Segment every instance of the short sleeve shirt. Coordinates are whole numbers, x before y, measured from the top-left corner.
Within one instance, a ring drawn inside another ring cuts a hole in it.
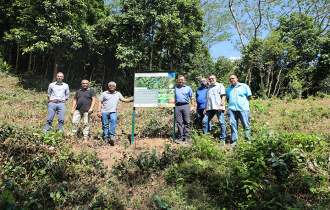
[[[243,83],[237,83],[239,84],[235,87],[232,86],[232,85],[226,89],[226,98],[230,100],[229,101],[228,109],[232,111],[249,111],[249,102],[248,97],[252,95],[251,91],[248,85],[247,85]]]
[[[52,101],[56,101],[65,102],[68,98],[69,100],[69,88],[68,84],[67,84],[63,82],[62,83],[52,82],[54,83],[50,83],[48,88],[47,95],[50,99],[48,99]]]
[[[224,86],[220,83],[216,83],[215,85],[211,86],[209,86],[209,88],[206,94],[206,98],[207,102],[206,111],[213,110],[218,110],[221,104],[221,96],[226,94]],[[223,106],[223,110],[225,110],[225,106]]]
[[[177,85],[175,88],[175,92],[176,90],[175,94],[176,98],[175,96],[175,103],[179,103],[184,104],[184,103],[189,104],[189,99],[194,99],[194,96],[192,90],[189,86],[183,85],[180,89]]]
[[[83,90],[85,89],[79,89],[75,94],[74,99],[78,100],[77,101],[77,105],[76,110],[87,111],[90,109],[92,101],[93,96],[94,97],[96,98],[96,95],[93,89],[87,88],[89,89]]]
[[[206,100],[207,102],[206,98],[206,94],[209,88],[207,85],[205,88],[199,87],[196,91],[197,108],[198,109],[203,109],[205,108]]]
[[[120,100],[124,98],[121,93],[120,93],[116,91],[113,93],[108,92],[110,91],[106,91],[102,93],[99,99],[100,102],[102,102],[101,113],[110,113],[117,112],[117,108],[119,101]]]

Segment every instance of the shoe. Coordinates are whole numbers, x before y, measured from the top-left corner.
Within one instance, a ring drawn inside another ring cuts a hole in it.
[[[237,143],[238,142],[235,142],[229,145],[233,148],[236,147]]]
[[[190,144],[189,137],[187,137],[184,139],[186,144]]]
[[[111,138],[110,136],[110,141],[109,142],[111,146],[114,146],[115,140],[116,139],[112,136]]]
[[[176,141],[177,144],[181,144],[183,140],[183,137],[182,137],[177,140]]]

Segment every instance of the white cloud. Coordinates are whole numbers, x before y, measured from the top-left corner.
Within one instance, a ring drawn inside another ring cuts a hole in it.
[[[240,57],[230,57],[229,60],[234,61],[242,58]]]

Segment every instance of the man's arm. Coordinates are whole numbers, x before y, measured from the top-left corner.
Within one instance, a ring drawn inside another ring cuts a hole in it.
[[[67,102],[67,100],[68,100],[70,96],[69,88],[68,84],[65,92],[66,94],[65,98]]]
[[[205,106],[203,113],[205,115],[206,114],[206,110],[208,101],[206,101]]]
[[[76,107],[77,99],[74,99],[73,104],[72,102],[71,114],[72,116],[74,112]]]
[[[134,98],[130,99],[126,99],[124,98],[119,100],[126,103],[133,102],[134,100]]]
[[[225,95],[221,95],[221,102],[220,106],[218,110],[219,112],[223,111],[224,107],[225,109],[224,105],[221,104],[225,104],[226,95],[224,94]]]
[[[96,101],[96,97],[92,97],[92,101],[90,109],[88,111],[89,114],[93,113],[93,109],[95,105]]]
[[[249,101],[252,100],[252,95],[248,96],[248,99]]]
[[[195,102],[194,104],[195,99],[193,99],[195,98],[191,99],[192,107],[191,105],[190,111],[193,111],[195,108]]]
[[[100,117],[102,116],[101,111],[102,103],[100,100],[98,103],[97,114],[97,116]]]

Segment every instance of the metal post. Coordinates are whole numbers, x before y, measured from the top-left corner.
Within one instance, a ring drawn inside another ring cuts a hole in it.
[[[132,131],[131,144],[134,144],[134,136],[135,122],[135,107],[133,107],[132,123]]]
[[[174,106],[173,119],[173,144],[175,141],[175,111],[176,113],[175,109],[176,110]]]

